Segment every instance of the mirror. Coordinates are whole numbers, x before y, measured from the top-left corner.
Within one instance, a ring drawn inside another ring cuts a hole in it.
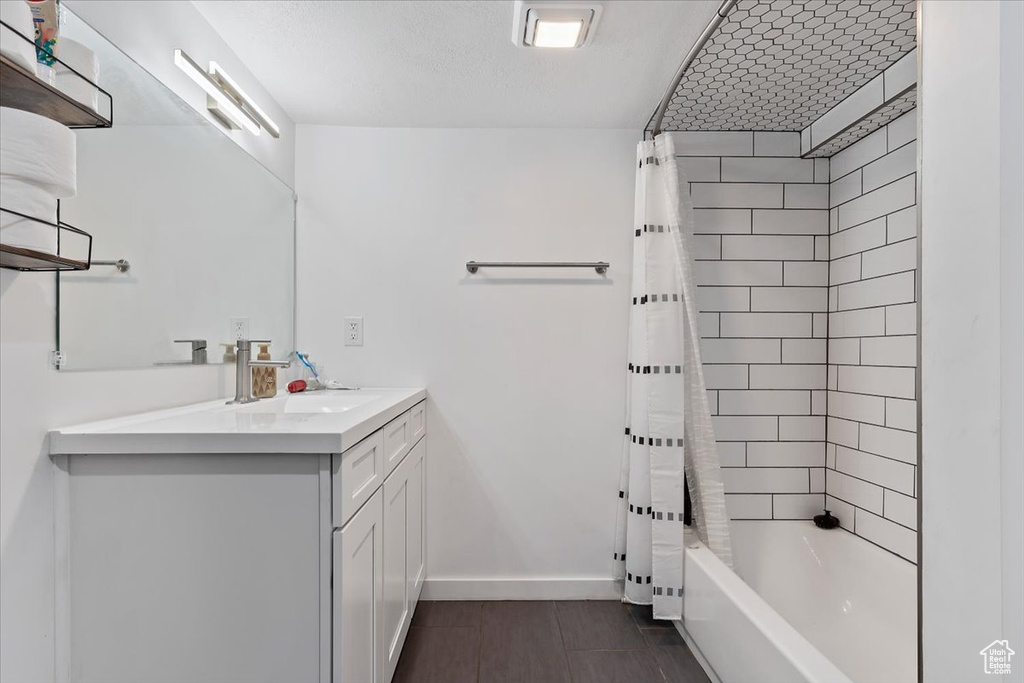
[[[283,358],[294,349],[294,191],[125,54],[69,11],[62,32],[96,52],[100,62],[99,85],[113,95],[114,127],[77,130],[77,196],[60,203],[60,219],[93,234],[93,261],[126,259],[131,267],[123,273],[113,266],[95,265],[88,271],[58,274],[57,343],[65,358],[63,371],[192,364],[192,346],[174,340],[205,339],[209,364],[221,363],[225,350],[218,344],[234,340],[233,320],[247,320],[249,339],[270,339],[273,358]]]

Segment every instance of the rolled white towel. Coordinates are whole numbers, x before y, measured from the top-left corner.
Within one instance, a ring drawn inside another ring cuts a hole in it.
[[[0,176],[0,205],[5,210],[0,212],[0,242],[6,245],[27,248],[52,254],[56,254],[57,244],[57,228],[7,212],[10,210],[51,223],[56,223],[57,199],[44,188],[25,180],[9,176]]]
[[[0,0],[0,20],[28,39],[23,39],[5,26],[0,26],[0,53],[32,72],[35,70],[36,58],[36,53],[34,41],[34,28],[30,6],[23,0]]]
[[[76,137],[74,132],[63,125],[51,119],[22,110],[0,107],[0,175],[21,178],[47,190],[53,196],[59,198],[73,197],[76,193]]]
[[[56,66],[56,87],[76,100],[95,110],[98,106],[99,91],[95,84],[99,81],[99,60],[95,52],[75,40],[62,38],[60,42],[60,59],[66,66],[59,63]],[[68,69],[68,66],[78,72],[85,80]]]

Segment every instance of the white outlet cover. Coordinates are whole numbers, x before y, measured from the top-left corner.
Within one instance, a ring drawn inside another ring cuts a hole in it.
[[[343,334],[345,346],[363,346],[363,317],[345,317],[343,320]]]
[[[245,339],[250,339],[249,332],[249,317],[233,317],[229,319],[229,331],[230,339],[234,340]]]

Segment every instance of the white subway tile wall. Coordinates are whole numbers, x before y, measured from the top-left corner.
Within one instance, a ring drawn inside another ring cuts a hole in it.
[[[916,559],[917,460],[916,429],[917,302],[916,109],[829,159],[801,160],[799,133],[703,132],[674,134],[680,164],[686,169],[695,206],[696,263],[704,368],[722,464],[729,515],[735,519],[807,519],[827,506],[848,530],[915,563]]]
[[[710,315],[717,319],[701,329],[705,378],[716,414],[713,419],[722,462],[729,515],[735,519],[808,519],[824,508],[826,483],[827,343],[829,266],[829,161],[800,159],[799,133],[673,133],[681,166],[687,171],[696,210],[698,303],[703,321]],[[899,254],[877,261],[882,270]],[[880,166],[876,178],[888,171]]]
[[[825,502],[847,530],[916,563],[917,491],[916,378],[917,352],[917,302],[916,110],[911,111],[830,159],[830,195],[829,350]]]

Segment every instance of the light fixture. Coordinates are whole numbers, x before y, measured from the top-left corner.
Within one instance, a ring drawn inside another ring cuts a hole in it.
[[[241,101],[247,112],[252,114],[265,129],[275,138],[280,138],[280,131],[276,124],[227,74],[217,63],[210,61],[210,75],[231,95],[237,100]]]
[[[533,47],[573,48],[577,46],[583,27],[583,21],[560,21],[538,20],[535,24],[535,29],[532,42]]]
[[[515,4],[512,40],[517,46],[543,48],[576,48],[586,46],[591,40],[601,13],[601,5],[595,2],[563,2],[548,0],[516,0]]]
[[[176,49],[174,53],[174,63],[207,93],[207,107],[212,116],[227,129],[245,128],[254,135],[261,135],[261,122],[274,138],[279,137],[279,131],[277,127],[234,83],[222,70],[218,70],[215,64],[211,64],[211,73],[206,72],[182,50]]]

